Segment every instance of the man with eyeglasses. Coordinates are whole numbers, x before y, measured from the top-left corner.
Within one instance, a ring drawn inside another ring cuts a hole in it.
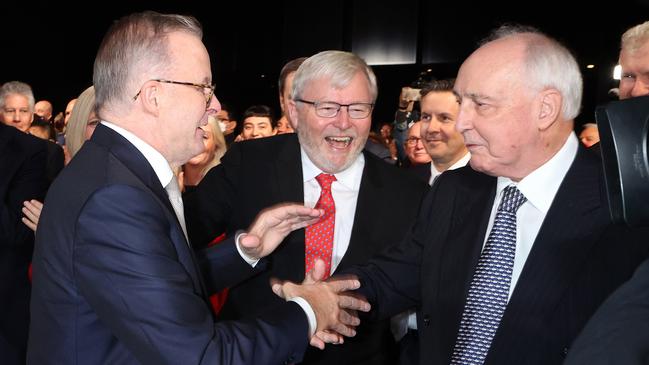
[[[287,112],[297,132],[234,144],[222,159],[221,164],[209,171],[195,192],[185,196],[189,236],[195,244],[206,244],[223,232],[231,235],[250,224],[262,206],[286,201],[303,202],[308,206],[327,206],[328,211],[314,229],[310,227],[291,233],[270,257],[269,269],[231,288],[221,317],[234,319],[259,314],[282,303],[268,288],[268,280],[274,277],[284,280],[301,281],[316,256],[327,262],[327,275],[352,264],[365,262],[368,258],[402,236],[416,214],[420,199],[427,188],[426,184],[372,155],[363,151],[370,129],[372,111],[377,94],[376,78],[370,67],[354,54],[338,51],[324,51],[304,60],[295,74]],[[304,364],[392,364],[389,352],[394,343],[389,330],[389,320],[360,324],[357,337],[346,339],[344,346],[327,347],[323,352],[313,349],[305,354]]]
[[[267,263],[264,259],[287,234],[317,220],[322,211],[295,204],[288,204],[263,210],[245,231],[208,250],[194,253],[187,239],[181,196],[173,170],[203,150],[203,129],[209,115],[218,111],[219,103],[213,96],[209,55],[201,40],[202,29],[193,17],[161,14],[148,11],[127,16],[114,23],[103,40],[95,60],[93,80],[97,113],[102,121],[48,194],[38,227],[33,263],[32,311],[27,364],[278,364],[299,361],[311,340],[320,347],[326,342],[341,342],[341,335],[353,336],[358,319],[352,310],[369,310],[365,302],[340,293],[358,286],[355,280],[314,283],[324,269],[320,262],[305,285],[288,284],[276,290],[285,298],[275,311],[239,322],[215,322],[209,304],[209,294],[242,279],[249,270],[262,270]],[[317,338],[311,335],[325,330],[333,331]]]
[[[421,134],[422,123],[419,121],[410,126],[405,143],[405,152],[409,162],[409,166],[413,167],[430,163],[431,159],[425,148],[424,141]]]

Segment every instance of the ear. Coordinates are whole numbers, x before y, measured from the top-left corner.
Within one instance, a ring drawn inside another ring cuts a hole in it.
[[[538,104],[537,119],[538,130],[546,130],[551,127],[554,122],[560,118],[562,106],[562,96],[558,90],[554,89],[548,89],[540,92],[537,98]]]
[[[297,104],[292,98],[288,103],[288,110],[286,111],[289,115],[290,117],[289,119],[291,122],[293,129],[297,129],[299,124],[298,113],[297,108]]]
[[[157,117],[160,113],[159,100],[162,98],[161,89],[155,81],[151,80],[143,84],[140,95],[138,96],[138,100],[140,104],[146,113],[151,114]]]

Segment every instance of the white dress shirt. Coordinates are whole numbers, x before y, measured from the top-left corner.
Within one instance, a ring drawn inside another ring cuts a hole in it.
[[[365,161],[362,152],[355,160],[350,167],[341,172],[334,174],[336,178],[331,187],[335,208],[334,238],[331,265],[331,273],[333,273],[342,259],[348,248],[353,226],[359,190]],[[305,151],[301,147],[302,166],[304,190],[304,202],[306,206],[315,207],[321,192],[321,188],[315,177],[323,172],[310,160]]]
[[[502,198],[504,189],[508,186],[513,185],[528,199],[518,210],[516,214],[517,220],[517,232],[516,249],[509,293],[510,299],[537,235],[556,194],[568,170],[572,164],[576,156],[579,142],[575,134],[571,133],[562,147],[551,159],[518,182],[505,177],[498,177],[496,196],[483,245],[486,241],[489,233],[492,228],[498,206]]]
[[[139,150],[151,166],[163,187],[167,186],[173,177],[173,171],[168,162],[162,154],[140,138],[131,132],[110,122],[105,121],[101,121],[102,124],[118,133],[130,142],[135,148]]]
[[[458,169],[458,168],[466,166],[470,160],[471,156],[470,152],[467,151],[467,152],[462,158],[457,161],[446,170],[451,170]],[[428,183],[432,186],[434,181],[438,176],[444,172],[445,171],[438,171],[435,166],[433,162],[431,162],[431,175]]]

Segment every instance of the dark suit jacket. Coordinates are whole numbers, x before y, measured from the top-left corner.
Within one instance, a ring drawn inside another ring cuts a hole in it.
[[[46,147],[45,142],[33,136],[28,135],[14,128],[0,123],[0,196],[1,200],[0,211],[0,358],[3,364],[23,363],[27,340],[27,332],[29,324],[29,294],[30,288],[27,273],[33,250],[34,236],[32,231],[21,222],[23,201],[34,199],[42,200],[47,188],[46,169]]]
[[[632,278],[609,297],[597,311],[576,340],[564,364],[568,365],[590,364],[595,365],[615,364],[636,365],[649,364],[649,260],[645,260],[638,269]]]
[[[47,196],[38,229],[33,264],[32,316],[28,352],[28,364],[273,364],[300,359],[307,345],[308,325],[305,314],[297,304],[289,302],[267,317],[238,323],[214,323],[197,259],[186,241],[168,198],[155,173],[142,154],[124,138],[101,124],[52,186]],[[209,283],[215,288],[230,284],[242,268],[248,267],[230,241],[201,254],[204,264],[213,274]]]
[[[301,154],[297,134],[287,134],[268,138],[235,143],[223,158],[221,164],[210,171],[194,193],[186,196],[185,205],[189,235],[191,242],[205,244],[224,230],[231,236],[237,229],[246,228],[261,209],[285,201],[304,202]],[[338,269],[365,262],[368,258],[388,245],[397,242],[414,220],[422,196],[428,186],[393,166],[388,165],[370,153],[364,153],[365,161],[349,247]],[[289,235],[270,257],[270,269],[230,289],[227,302],[221,314],[226,318],[239,318],[260,313],[282,302],[270,291],[269,278],[274,277],[299,282],[303,281],[305,268],[304,229]],[[305,363],[342,364],[381,364],[388,360],[388,350],[394,342],[389,330],[389,321],[361,324],[355,338],[346,339],[344,346],[328,346],[324,351],[309,349],[305,359]]]
[[[601,302],[618,286],[628,278],[646,254],[648,231],[632,232],[623,227],[611,224],[600,159],[580,147],[575,160],[561,184],[533,245],[495,336],[485,364],[560,364],[574,339]],[[448,364],[450,360],[469,286],[482,248],[495,195],[496,179],[466,168],[445,172],[436,182],[424,201],[416,224],[400,245],[382,254],[365,267],[350,270],[360,276],[362,285],[360,291],[367,295],[377,315],[386,317],[414,305],[418,306],[418,329],[421,346],[420,357],[422,364]]]
[[[428,162],[430,163],[415,165],[411,165],[405,169],[409,172],[416,176],[423,181],[428,184],[429,181],[431,176],[431,166],[432,162]]]
[[[64,167],[64,154],[63,150],[61,146],[55,143],[48,140],[46,141],[47,147],[47,175],[50,185]]]

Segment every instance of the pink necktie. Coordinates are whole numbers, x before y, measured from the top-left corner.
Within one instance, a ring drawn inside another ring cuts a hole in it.
[[[305,239],[305,265],[306,273],[312,270],[316,259],[321,258],[325,263],[325,279],[330,275],[334,233],[335,219],[335,206],[331,191],[331,185],[336,179],[334,175],[321,173],[316,178],[321,187],[321,194],[315,208],[324,210],[324,216],[316,223],[306,228]]]

